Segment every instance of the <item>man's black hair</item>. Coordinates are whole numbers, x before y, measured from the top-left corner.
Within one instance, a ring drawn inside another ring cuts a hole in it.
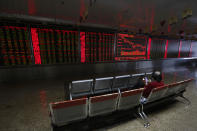
[[[152,74],[152,78],[156,80],[157,82],[161,82],[162,78],[161,72],[159,71],[154,71]]]

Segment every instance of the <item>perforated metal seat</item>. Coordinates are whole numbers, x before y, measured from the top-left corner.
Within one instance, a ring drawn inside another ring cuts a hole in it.
[[[131,75],[124,75],[122,76],[116,76],[113,83],[112,90],[116,90],[120,89],[120,90],[128,88],[128,84],[130,76]]]
[[[177,92],[180,87],[180,83],[173,83],[168,85],[168,89],[165,94],[165,97],[168,96],[172,95],[177,93]]]
[[[185,88],[188,86],[189,82],[193,80],[194,79],[189,79],[181,81],[179,88],[177,91],[177,92],[181,92],[187,89]]]
[[[91,97],[89,99],[89,116],[93,116],[100,115],[108,113],[110,113],[116,110],[117,103],[118,97],[118,93],[115,93],[111,94],[103,95]]]
[[[107,92],[111,91],[113,79],[113,77],[108,77],[104,78],[99,78],[95,79],[94,92],[94,94],[98,94]]]
[[[93,94],[92,88],[93,86],[93,79],[90,79],[88,80],[72,81],[69,86],[70,91],[70,95],[71,99],[73,99],[81,97],[88,95]]]
[[[49,105],[52,119],[52,123],[57,126],[61,126],[67,124],[72,121],[83,119],[87,117],[88,113],[88,99],[86,98],[81,98],[83,99],[78,99],[66,101],[61,102],[51,103]]]
[[[134,87],[137,83],[139,78],[145,75],[144,74],[144,73],[140,74],[132,74],[129,80],[128,85],[129,88],[133,89]]]
[[[121,92],[121,94],[119,100],[118,106],[118,110],[131,108],[136,106],[140,104],[140,100],[142,93],[144,89],[142,88],[138,89],[132,90]]]
[[[151,93],[148,98],[148,102],[150,102],[163,98],[168,89],[168,85],[165,85],[160,87],[154,88],[151,92]]]

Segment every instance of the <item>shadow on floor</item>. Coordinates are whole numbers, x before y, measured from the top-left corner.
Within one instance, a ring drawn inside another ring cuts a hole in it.
[[[144,110],[147,114],[151,114],[152,115],[160,113],[167,110],[171,108],[175,105],[180,102],[181,101],[179,101],[176,99],[168,99],[170,100],[166,100],[155,104],[156,103],[150,104],[144,107]]]
[[[60,127],[55,127],[54,126],[53,131],[78,131],[76,130],[85,131],[100,130],[109,129],[112,127],[114,127],[126,122],[131,121],[136,119],[136,117],[140,117],[136,115],[137,110],[135,109],[128,109],[130,110],[117,111],[107,115],[98,116],[90,118],[88,118],[85,120],[80,121],[72,123],[68,125]],[[177,103],[179,102],[178,100],[174,99],[170,100],[168,100],[160,103],[147,105],[144,110],[147,114],[148,115],[152,115],[157,114],[163,111],[167,110],[171,108]],[[142,125],[143,127],[143,124]]]

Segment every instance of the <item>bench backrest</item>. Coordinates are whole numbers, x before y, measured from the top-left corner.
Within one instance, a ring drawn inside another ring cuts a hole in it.
[[[158,87],[153,89],[150,94],[148,100],[150,102],[157,100],[163,97],[165,96],[163,95],[167,92],[168,88],[168,85],[163,85],[165,86]]]
[[[118,89],[126,89],[128,87],[128,83],[129,81],[130,75],[125,75],[121,76],[117,76],[114,78],[113,87],[112,85],[112,90],[120,88]]]
[[[118,110],[131,108],[136,106],[140,104],[140,100],[142,93],[144,89],[143,88],[139,88],[141,89],[130,90],[122,92],[121,93],[118,105]]]
[[[109,94],[97,96],[91,97],[89,99],[89,116],[93,116],[109,113],[115,111],[116,109],[118,98],[118,93],[112,93],[114,94]]]
[[[190,81],[194,80],[192,79],[189,79],[182,81],[182,85],[181,83],[179,90],[178,88],[178,92],[184,91],[188,85]]]
[[[177,82],[170,84],[169,84],[167,92],[166,91],[165,96],[167,96],[180,93],[180,92],[185,90],[188,85],[189,82],[193,80],[192,78],[190,79],[189,79]]]
[[[86,118],[88,114],[88,100],[87,98],[83,98],[81,99],[77,99],[73,100],[65,101],[60,102],[52,103],[49,104],[52,120],[53,124],[57,125],[58,126],[64,125],[72,121]]]
[[[165,96],[169,96],[177,93],[177,92],[180,87],[180,83],[176,83],[178,82],[174,83],[168,85],[168,89],[166,93],[165,92]]]
[[[131,88],[135,86],[137,84],[138,80],[141,76],[144,76],[144,72],[143,74],[135,74],[131,75],[131,79],[130,77],[128,84],[128,87],[132,87]]]
[[[95,93],[101,93],[105,92],[110,91],[112,87],[113,77],[108,77],[104,78],[99,78],[95,79],[94,92]]]
[[[70,88],[70,94],[74,97],[87,95],[92,93],[93,81],[93,79],[89,79],[89,80],[72,81],[69,88]]]

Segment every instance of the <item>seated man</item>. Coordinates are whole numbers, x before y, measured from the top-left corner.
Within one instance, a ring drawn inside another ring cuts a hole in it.
[[[149,84],[145,86],[144,89],[141,100],[140,100],[142,104],[146,103],[147,101],[147,99],[150,94],[152,90],[153,89],[164,85],[164,83],[162,81],[162,77],[161,72],[157,71],[153,72],[152,75],[153,81],[149,83],[147,83]]]

